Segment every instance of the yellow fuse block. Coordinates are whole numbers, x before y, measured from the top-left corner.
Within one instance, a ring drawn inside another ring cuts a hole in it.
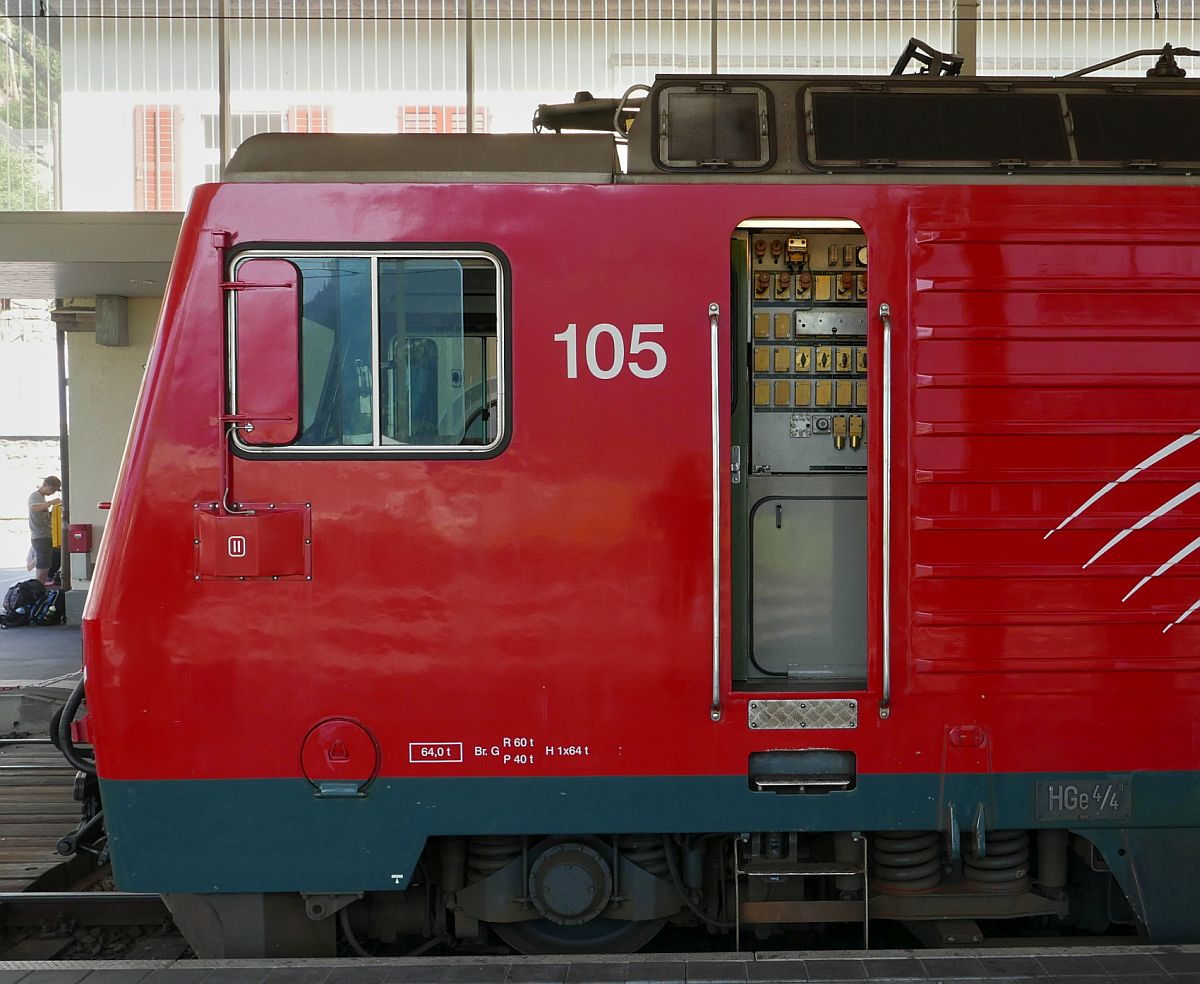
[[[813,299],[818,302],[831,300],[833,288],[833,279],[831,275],[815,275],[813,285]]]
[[[837,380],[835,384],[835,405],[839,407],[849,407],[853,406],[853,380]]]
[[[819,346],[816,348],[815,363],[815,370],[818,372],[828,373],[832,371],[833,365],[833,346]]]
[[[787,272],[781,272],[775,275],[774,294],[775,300],[791,300],[792,279],[791,274]]]
[[[867,371],[867,348],[864,346],[855,348],[855,367],[857,372],[864,373]]]
[[[855,381],[855,405],[864,409],[867,405],[868,385],[866,380]]]
[[[792,317],[789,312],[779,312],[774,315],[774,339],[787,339],[791,337],[791,331]]]
[[[798,380],[795,384],[795,398],[794,405],[797,407],[807,407],[811,405],[812,401],[812,381],[808,380]]]
[[[769,337],[770,333],[770,314],[763,312],[754,313],[753,320],[753,336],[757,339],[765,339]]]
[[[848,424],[847,417],[843,415],[838,415],[833,418],[832,425],[832,431],[834,440],[835,448],[839,450],[843,449],[846,443],[847,439]]]
[[[816,380],[815,385],[815,402],[818,407],[828,407],[832,405],[833,388],[833,384],[832,380]]]
[[[813,351],[811,347],[803,346],[795,348],[795,357],[794,361],[795,371],[801,373],[807,373],[812,371],[812,367]]]
[[[788,380],[774,380],[774,406],[779,407],[786,407],[791,406],[791,382]]]
[[[856,414],[849,417],[849,441],[851,449],[858,449],[862,443],[864,431],[864,418],[860,415]]]
[[[771,368],[771,348],[764,346],[756,346],[754,349],[753,364],[754,372],[759,373],[769,372]]]
[[[770,406],[770,380],[756,380],[754,383],[754,405],[758,407]]]
[[[791,349],[787,347],[776,347],[774,350],[774,372],[781,373],[791,372]]]
[[[853,371],[853,348],[846,346],[838,346],[835,351],[835,371],[839,373],[846,373]]]
[[[771,288],[771,275],[767,272],[760,272],[755,274],[754,281],[754,295],[756,299],[767,299]]]

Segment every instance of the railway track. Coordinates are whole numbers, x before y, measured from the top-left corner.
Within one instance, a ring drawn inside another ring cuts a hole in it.
[[[63,892],[0,892],[0,961],[79,959],[176,959],[189,952],[186,943],[175,928],[165,906],[157,895],[108,891],[67,891]]]

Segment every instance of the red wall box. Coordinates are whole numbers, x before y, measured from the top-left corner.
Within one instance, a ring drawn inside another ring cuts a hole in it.
[[[92,548],[92,524],[69,524],[67,541],[69,552],[85,554],[90,552]]]

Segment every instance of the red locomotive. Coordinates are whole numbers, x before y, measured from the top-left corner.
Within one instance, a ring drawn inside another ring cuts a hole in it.
[[[659,77],[640,108],[595,103],[628,133],[628,165],[618,168],[613,134],[410,136],[265,135],[243,145],[223,183],[199,187],[187,213],[84,621],[89,723],[119,886],[162,893],[201,955],[330,953],[340,926],[353,939],[497,937],[521,951],[635,950],[668,924],[697,924],[742,940],[798,926],[897,920],[928,936],[944,921],[1018,920],[1090,932],[1124,921],[1158,941],[1200,941],[1200,908],[1186,872],[1200,871],[1200,195],[1200,87],[1186,80],[1107,81]]]

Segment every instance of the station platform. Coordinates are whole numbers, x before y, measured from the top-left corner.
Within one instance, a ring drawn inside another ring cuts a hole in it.
[[[1200,984],[1200,946],[1156,947],[1097,947],[796,953],[782,952],[554,957],[505,957],[250,961],[0,962],[0,984],[264,984],[268,982],[303,984],[751,984],[759,982],[831,984],[857,981],[893,984],[1125,984]]]
[[[9,690],[53,679],[80,671],[82,659],[81,626],[64,624],[55,626],[24,626],[0,630],[0,690]],[[0,568],[0,599],[9,586],[30,576],[23,568]]]

